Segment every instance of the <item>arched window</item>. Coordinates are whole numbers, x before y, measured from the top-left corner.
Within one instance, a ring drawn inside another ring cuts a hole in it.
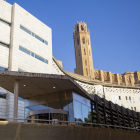
[[[86,72],[88,77],[88,71],[86,67]]]
[[[77,38],[77,45],[79,45],[79,38]]]
[[[79,27],[77,25],[77,31],[79,31]]]
[[[88,40],[88,46],[89,44],[89,38]]]
[[[82,40],[83,44],[85,44],[85,37],[83,37]]]
[[[81,30],[84,30],[83,25],[81,25]]]
[[[86,55],[86,52],[84,48],[84,55]]]
[[[92,55],[90,53],[90,49],[89,51],[89,55]]]
[[[87,61],[85,59],[85,65],[87,65]]]

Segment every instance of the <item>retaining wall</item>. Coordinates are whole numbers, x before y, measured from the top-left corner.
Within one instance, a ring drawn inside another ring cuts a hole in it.
[[[10,122],[6,122],[2,121],[4,122],[0,122],[0,140],[126,140],[140,140],[140,132],[131,131],[127,130],[110,129],[102,128],[98,128],[79,126],[72,126],[58,125],[40,124],[22,123]]]

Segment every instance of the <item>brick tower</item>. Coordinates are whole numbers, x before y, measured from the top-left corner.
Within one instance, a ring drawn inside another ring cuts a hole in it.
[[[90,38],[89,28],[87,31],[87,26],[85,22],[77,23],[76,24],[74,28],[73,38],[74,38],[75,53],[76,63],[76,68],[74,70],[75,73],[78,74],[88,77],[94,78],[94,72],[93,63],[92,54]]]

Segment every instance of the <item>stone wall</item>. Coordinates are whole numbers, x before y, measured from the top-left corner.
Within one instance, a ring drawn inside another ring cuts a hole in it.
[[[134,72],[127,72],[123,74],[120,74],[116,73],[116,74],[109,72],[111,71],[107,72],[100,70],[95,69],[94,71],[95,79],[100,80],[100,81],[109,83],[114,84],[126,86],[140,86],[140,85],[136,85],[139,84],[140,84],[140,73],[137,71],[133,73]]]
[[[102,128],[96,128],[90,127],[74,126],[56,125],[42,124],[38,124],[22,123],[4,122],[0,122],[0,139],[3,140],[46,140],[93,140],[91,139],[98,140],[124,140],[124,138],[130,140],[139,140],[140,136],[140,132],[131,131],[127,130],[112,129]]]

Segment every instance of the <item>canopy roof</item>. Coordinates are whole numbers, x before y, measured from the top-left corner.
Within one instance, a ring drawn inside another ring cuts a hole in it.
[[[14,84],[15,80],[18,80],[19,82],[19,91],[18,95],[22,98],[27,99],[31,97],[41,95],[48,94],[56,92],[68,90],[72,90],[81,95],[89,99],[94,100],[92,96],[90,95],[79,85],[70,77],[66,75],[56,75],[52,74],[36,73],[22,72],[8,71],[4,71],[0,70],[0,86],[9,91],[13,93],[14,93]]]

